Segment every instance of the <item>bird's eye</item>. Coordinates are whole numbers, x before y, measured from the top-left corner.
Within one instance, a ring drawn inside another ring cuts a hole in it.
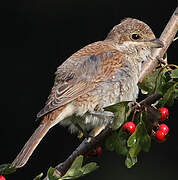
[[[132,34],[132,36],[131,36],[133,40],[137,40],[140,39],[140,35],[138,34],[134,34],[136,33]]]

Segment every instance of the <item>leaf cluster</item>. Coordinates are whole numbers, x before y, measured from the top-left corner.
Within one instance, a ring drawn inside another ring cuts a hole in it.
[[[113,151],[115,151],[118,155],[122,155],[126,157],[125,161],[125,165],[129,168],[131,168],[137,161],[137,156],[140,152],[142,150],[146,152],[148,152],[150,148],[151,144],[151,139],[149,135],[148,134],[146,126],[143,120],[143,112],[140,112],[135,119],[135,122],[137,122],[136,128],[134,133],[130,136],[125,132],[122,131],[122,127],[118,132],[116,131],[109,137],[107,139],[105,144],[108,150]]]
[[[71,166],[65,174],[65,175],[59,178],[58,177],[53,175],[54,173],[54,168],[49,168],[47,175],[49,179],[50,180],[61,180],[76,179],[85,175],[89,173],[90,173],[98,168],[98,166],[95,162],[91,162],[83,166],[82,167],[83,161],[83,156],[81,155],[77,157],[74,161]]]
[[[155,71],[149,76],[145,78],[142,82],[138,84],[140,89],[141,89],[148,92],[148,96],[154,93],[157,93],[162,96],[161,97],[159,101],[157,106],[160,107],[167,105],[169,106],[173,105],[175,99],[176,100],[178,97],[178,66],[174,65],[167,65],[166,67],[160,68]],[[173,69],[169,68],[171,67],[175,68]]]

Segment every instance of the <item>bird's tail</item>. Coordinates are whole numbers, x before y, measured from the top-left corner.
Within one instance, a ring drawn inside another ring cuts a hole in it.
[[[53,125],[54,124],[50,121],[43,121],[38,127],[27,142],[22,149],[13,162],[12,161],[11,167],[19,168],[25,165],[28,160],[38,144],[39,144],[42,139]]]

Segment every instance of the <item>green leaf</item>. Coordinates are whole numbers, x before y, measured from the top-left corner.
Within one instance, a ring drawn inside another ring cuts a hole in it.
[[[125,156],[127,155],[128,151],[127,143],[128,135],[121,130],[123,129],[120,129],[120,130],[117,137],[115,144],[115,150],[117,154]]]
[[[171,76],[173,78],[178,78],[178,69],[176,69],[172,71]]]
[[[135,131],[129,138],[127,142],[128,147],[132,147],[133,146],[137,143],[140,138],[140,135],[142,135],[142,122],[139,122],[137,126],[136,127]]]
[[[115,117],[114,115],[114,121],[112,125],[112,129],[115,130],[116,130],[126,121],[128,116],[130,115],[131,109],[128,105],[128,103],[131,101],[126,101],[128,102],[121,102],[111,106],[104,108],[106,111],[110,111],[114,113]]]
[[[140,143],[141,143],[142,150],[146,152],[148,152],[151,146],[151,139],[149,135],[147,134],[142,138]]]
[[[127,142],[128,147],[130,147],[135,148],[130,151],[138,152],[137,154],[134,155],[137,155],[139,153],[138,150],[138,149],[142,150],[141,149],[147,152],[149,151],[151,145],[151,141],[150,137],[147,132],[145,125],[143,121],[141,121],[136,127],[135,131],[129,138]],[[141,147],[136,147],[139,146]]]
[[[1,175],[5,175],[13,173],[17,170],[16,169],[15,167],[11,167],[11,164],[3,164],[1,165],[0,166],[0,173]]]
[[[178,84],[175,89],[175,100],[178,96],[178,86],[177,88]]]
[[[127,144],[130,149],[129,149],[125,163],[128,168],[132,167],[137,161],[137,156],[141,150],[148,152],[150,148],[151,142],[150,136],[148,134],[144,123],[142,119],[143,117],[143,113],[140,113],[140,121],[137,125],[134,133],[128,138],[127,143]]]
[[[155,92],[156,92],[162,95],[164,92],[164,88],[163,88],[168,80],[170,79],[170,76],[167,75],[168,71],[166,68],[161,68],[157,70],[150,75],[143,79],[144,80],[140,83],[138,83],[139,88],[143,90],[148,92],[149,94],[149,95],[154,93]]]
[[[141,133],[142,129],[142,123],[139,123],[136,127],[135,131],[129,138],[127,142],[128,147],[130,147],[129,152],[130,157],[129,155],[129,157],[132,159],[135,159],[141,150],[140,141],[142,137],[141,138],[142,132]]]
[[[126,158],[125,163],[125,164],[127,168],[131,168],[137,161],[137,157],[135,156],[136,157],[131,157],[129,153],[128,154]]]
[[[138,140],[129,150],[130,157],[133,158],[137,157],[137,156],[141,150],[140,141]]]
[[[63,179],[75,179],[83,175],[82,171],[81,170],[82,165],[83,161],[83,156],[81,155],[77,157],[72,164],[70,168],[62,178]]]
[[[161,98],[158,104],[158,106],[162,107],[163,106],[166,104],[171,106],[173,104],[174,100],[177,96],[177,88],[178,82],[177,82],[172,86],[171,86],[163,96],[163,98]]]
[[[96,170],[99,166],[96,164],[98,163],[92,162],[87,164],[81,168],[83,175],[90,173]]]
[[[43,173],[40,173],[40,174],[36,176],[33,180],[41,180],[41,179],[43,175]]]
[[[58,180],[59,178],[58,177],[53,175],[54,173],[55,168],[50,167],[48,170],[47,175],[48,179],[51,180]]]
[[[84,175],[81,171],[81,168],[80,170],[76,170],[75,173],[74,171],[72,175],[71,175],[67,174],[69,175],[64,175],[60,180],[74,179],[76,179],[83,176]]]
[[[82,167],[83,160],[83,156],[81,155],[79,155],[74,161],[71,166],[70,169],[77,169]]]
[[[97,164],[93,162],[89,163],[82,167],[83,160],[83,156],[81,155],[77,157],[74,161],[69,169],[66,173],[61,179],[63,180],[68,179],[76,179],[89,173],[97,169],[98,168]]]
[[[128,135],[125,133],[120,129],[120,131],[119,132],[115,132],[110,136],[106,139],[105,145],[108,150],[110,151],[114,151],[119,155],[125,155],[123,156],[127,155],[128,151],[127,144]]]
[[[156,92],[160,94],[161,95],[163,95],[165,92],[165,86],[167,86],[167,83],[170,79],[170,72],[165,68],[163,69],[162,69],[157,79],[156,84],[155,91],[153,92]]]
[[[137,138],[134,132],[129,138],[127,142],[128,147],[131,147],[135,145],[137,141]]]
[[[155,89],[155,86],[157,78],[160,72],[160,70],[158,70],[154,72],[150,75],[143,79],[144,80],[140,83],[138,83],[139,88],[144,90],[145,91],[149,92],[149,94],[153,93]]]
[[[117,136],[118,136],[117,132],[114,132],[112,135],[107,138],[105,144],[106,148],[110,151],[114,151],[115,149],[115,145],[117,140]]]

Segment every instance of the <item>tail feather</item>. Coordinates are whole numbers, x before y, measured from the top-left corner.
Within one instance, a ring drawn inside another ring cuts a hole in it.
[[[74,108],[71,108],[70,104],[69,106],[66,107],[66,106],[59,107],[59,108],[55,110],[50,113],[46,114],[41,122],[41,123],[24,146],[13,162],[12,161],[11,167],[19,168],[25,165],[35,149],[42,139],[44,137],[51,127],[52,127],[67,117],[73,114],[74,112]]]
[[[35,131],[27,142],[22,149],[15,159],[12,163],[11,166],[14,167],[19,168],[25,165],[28,160],[38,144],[39,144],[41,140],[46,134],[52,126],[52,125],[51,121],[47,121],[45,122],[40,124],[38,128]]]

